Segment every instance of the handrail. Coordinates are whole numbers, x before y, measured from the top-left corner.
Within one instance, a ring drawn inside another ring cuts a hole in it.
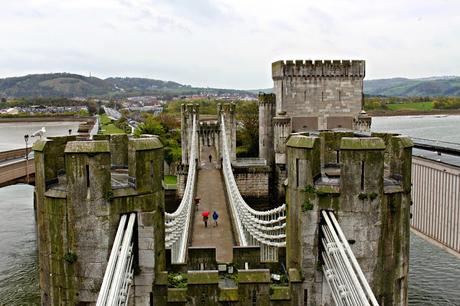
[[[112,248],[110,256],[96,304],[98,306],[128,305],[129,294],[133,281],[133,256],[133,237],[134,225],[136,218],[136,213],[130,213],[128,223],[126,226],[127,215],[122,215],[120,219],[118,228]]]
[[[243,246],[254,245],[259,245],[263,248],[270,249],[266,252],[261,252],[261,256],[263,260],[277,260],[277,248],[286,246],[286,237],[285,233],[286,221],[286,205],[284,204],[272,209],[264,211],[259,211],[252,208],[246,203],[240,193],[233,174],[225,124],[224,116],[222,113],[221,118],[222,152],[222,166],[228,199],[230,204],[230,210],[233,217],[234,226],[239,244]]]
[[[378,306],[378,303],[364,276],[360,267],[333,213],[323,210],[321,214],[325,223],[321,227],[322,238],[321,241],[323,248],[322,256],[324,263],[323,268],[323,272],[329,285],[334,300],[336,305],[349,305]]]
[[[165,234],[166,232],[165,243],[167,248],[171,248],[172,262],[175,263],[181,263],[185,262],[187,242],[188,242],[188,235],[191,222],[190,222],[192,211],[194,196],[196,180],[197,156],[198,156],[197,147],[197,130],[196,113],[193,116],[193,125],[191,141],[191,146],[189,160],[189,169],[184,193],[180,204],[177,210],[172,213],[165,213]]]

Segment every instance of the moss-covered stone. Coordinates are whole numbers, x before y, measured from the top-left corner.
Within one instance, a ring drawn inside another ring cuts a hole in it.
[[[220,289],[219,298],[219,302],[236,302],[239,300],[238,289],[236,288],[222,288]]]
[[[168,288],[167,291],[167,301],[172,303],[173,302],[187,302],[187,289],[185,288]]]
[[[218,277],[218,271],[215,271],[212,270],[208,271],[188,271],[187,276],[189,285],[204,284],[217,284],[219,280]]]
[[[130,142],[133,147],[136,151],[151,150],[162,148],[163,148],[163,145],[158,137],[154,136],[152,137],[144,138],[130,139]]]
[[[242,270],[238,271],[238,276],[239,284],[254,283],[270,283],[270,271],[267,269],[258,269],[256,270]]]
[[[270,299],[274,301],[281,300],[291,300],[290,289],[288,286],[273,286],[273,284],[270,288],[271,293],[270,298]]]
[[[303,148],[313,148],[315,143],[318,139],[317,137],[309,136],[298,135],[294,135],[289,138],[287,145],[288,147]]]
[[[374,137],[359,138],[351,137],[345,137],[341,139],[340,149],[343,150],[383,150],[385,149],[385,145],[384,141],[380,138]]]
[[[155,284],[158,285],[168,285],[168,272],[166,271],[163,271],[156,273],[155,278]]]
[[[109,153],[110,151],[109,142],[107,141],[72,141],[68,142],[65,148],[65,153]]]

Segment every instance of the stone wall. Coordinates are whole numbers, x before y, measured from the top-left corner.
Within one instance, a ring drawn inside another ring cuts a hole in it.
[[[276,113],[285,111],[288,116],[292,118],[292,127],[297,132],[307,130],[338,128],[354,128],[358,115],[362,109],[363,81],[365,74],[365,61],[279,61],[272,64],[272,77],[274,81],[274,89],[276,96]]]
[[[321,266],[319,227],[322,221],[320,212],[325,209],[334,212],[345,235],[351,243],[352,250],[380,305],[407,305],[408,258],[409,252],[409,222],[411,162],[411,143],[409,138],[391,135],[386,139],[392,143],[391,147],[386,147],[384,139],[377,137],[358,138],[342,136],[327,135],[332,141],[331,145],[318,137],[297,135],[290,138],[287,145],[288,153],[288,201],[287,238],[287,268],[301,271],[305,291],[302,293],[310,305],[333,305],[327,282],[317,269]],[[337,158],[327,151],[328,146],[333,148],[339,140],[340,172],[328,176],[328,163]],[[388,174],[384,175],[384,151],[388,151],[388,161],[396,166],[391,167]],[[319,135],[324,138],[325,134]]]
[[[98,295],[121,215],[133,212],[137,214],[134,236],[135,267],[134,286],[132,291],[133,301],[139,305],[150,304],[152,288],[156,274],[165,269],[164,230],[164,194],[162,185],[163,171],[163,150],[160,141],[155,137],[150,138],[130,139],[126,144],[128,173],[116,176],[118,180],[126,180],[126,187],[112,187],[111,156],[111,146],[109,140],[87,141],[72,141],[73,137],[62,137],[49,140],[39,140],[34,145],[37,174],[35,199],[37,204],[36,213],[37,218],[41,297],[43,305],[59,304],[72,305],[83,303],[95,303]]]
[[[266,166],[258,166],[238,167],[233,164],[233,172],[235,179],[236,183],[241,194],[244,197],[263,198],[268,199],[269,195],[269,179],[271,171],[270,167]]]

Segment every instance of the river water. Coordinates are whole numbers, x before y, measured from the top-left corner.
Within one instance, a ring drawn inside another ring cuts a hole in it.
[[[26,185],[16,185],[0,188],[0,214],[2,218],[0,225],[0,305],[22,305],[39,304],[35,224],[33,206],[33,188]],[[430,244],[417,236],[411,235],[409,286],[409,305],[460,305],[460,259]],[[460,143],[460,116],[448,116],[444,117],[434,116],[403,116],[399,117],[379,117],[373,118],[373,130],[399,132],[415,137],[425,138]],[[67,123],[60,122],[54,123],[0,124],[0,151],[23,147],[23,135],[32,133],[43,126],[53,135],[62,134],[67,134],[69,129],[76,131],[77,123]]]

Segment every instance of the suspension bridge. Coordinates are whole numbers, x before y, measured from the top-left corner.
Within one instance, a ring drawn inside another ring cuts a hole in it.
[[[186,264],[188,247],[204,246],[217,248],[217,261],[231,263],[232,256],[230,251],[233,245],[245,247],[256,246],[260,247],[260,261],[265,262],[278,262],[279,248],[286,247],[286,204],[282,204],[272,209],[261,211],[253,209],[243,198],[239,191],[232,170],[227,128],[224,119],[225,114],[221,114],[220,123],[222,161],[221,172],[224,184],[220,180],[216,166],[219,162],[206,161],[208,154],[213,154],[212,150],[204,149],[204,155],[199,152],[197,116],[193,116],[187,179],[184,194],[176,211],[172,213],[165,213],[165,245],[171,252],[171,263],[176,264]],[[323,250],[322,257],[324,261],[323,272],[329,285],[334,300],[337,305],[378,305],[378,304],[333,212],[322,211],[324,223],[321,228]],[[98,298],[97,305],[128,305],[130,288],[133,284],[133,225],[137,215],[129,214],[121,217],[102,285]],[[209,220],[209,230],[201,221],[200,211],[219,211],[218,226]],[[203,202],[197,208],[194,200],[198,194]],[[199,181],[204,185],[196,187]],[[245,268],[249,269],[246,262]]]

